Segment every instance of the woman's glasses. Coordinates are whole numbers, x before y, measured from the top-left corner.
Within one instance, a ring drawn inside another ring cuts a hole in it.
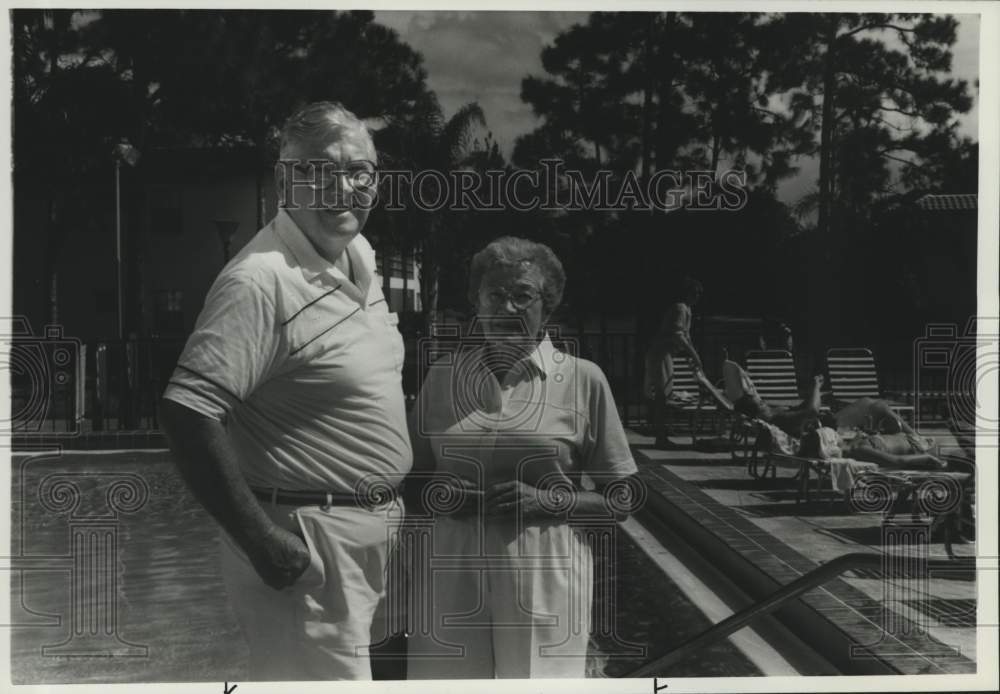
[[[498,308],[503,306],[509,301],[514,308],[519,311],[525,311],[541,298],[541,294],[524,289],[520,289],[509,292],[503,289],[495,288],[481,292],[481,297],[487,304],[493,308]]]

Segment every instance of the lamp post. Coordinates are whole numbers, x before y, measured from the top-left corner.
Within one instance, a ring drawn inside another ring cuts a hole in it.
[[[116,244],[115,250],[117,295],[117,332],[122,348],[122,358],[120,364],[118,427],[132,429],[134,424],[130,382],[135,376],[134,356],[130,351],[131,347],[125,340],[124,317],[124,285],[121,207],[120,173],[123,162],[134,168],[141,154],[125,139],[114,146],[112,153],[115,167],[115,222]]]
[[[127,140],[123,140],[114,147],[112,154],[114,159],[115,213],[116,246],[115,253],[117,289],[117,331],[119,339],[124,339],[124,283],[122,241],[120,174],[122,162],[126,163],[131,167],[135,167],[141,154]]]

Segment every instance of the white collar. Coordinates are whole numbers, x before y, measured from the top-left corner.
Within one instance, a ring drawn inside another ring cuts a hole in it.
[[[350,281],[344,272],[321,256],[316,250],[312,243],[284,208],[280,208],[273,221],[275,232],[295,258],[306,281],[310,282],[320,275],[325,273],[342,282]],[[361,259],[358,249],[365,242],[359,233],[345,248],[344,252],[348,254],[356,276],[356,285],[363,290],[366,290],[371,278],[367,264]]]

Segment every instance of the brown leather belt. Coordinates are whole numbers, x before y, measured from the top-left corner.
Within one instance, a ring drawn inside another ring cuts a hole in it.
[[[259,500],[285,505],[297,505],[301,506],[316,505],[323,507],[342,506],[369,508],[375,508],[395,500],[398,495],[398,491],[394,489],[384,488],[373,490],[371,494],[354,494],[346,493],[286,490],[271,488],[251,487],[251,490]]]

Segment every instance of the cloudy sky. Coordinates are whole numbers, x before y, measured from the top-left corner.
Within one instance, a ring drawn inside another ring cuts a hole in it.
[[[540,59],[541,49],[552,42],[557,34],[574,24],[586,22],[588,12],[421,11],[376,11],[376,20],[397,30],[401,38],[424,56],[430,86],[437,94],[447,116],[466,103],[477,100],[486,113],[488,126],[508,156],[517,136],[539,125],[529,106],[520,100],[520,81],[529,74],[544,75]],[[953,49],[953,74],[974,84],[978,76],[979,24],[977,15],[961,15],[957,41]],[[816,166],[813,161],[800,161],[801,173],[784,183],[779,193],[785,200],[794,200],[815,184]],[[978,140],[978,102],[971,112],[961,117],[961,130]]]
[[[520,100],[521,79],[530,74],[544,75],[540,55],[543,48],[554,41],[557,34],[574,24],[586,22],[588,12],[416,11],[377,11],[375,20],[396,30],[403,40],[423,55],[428,73],[429,86],[437,93],[446,115],[450,116],[461,106],[471,101],[478,101],[485,111],[488,124],[504,151],[509,154],[518,135],[532,130],[539,124],[529,106]]]

